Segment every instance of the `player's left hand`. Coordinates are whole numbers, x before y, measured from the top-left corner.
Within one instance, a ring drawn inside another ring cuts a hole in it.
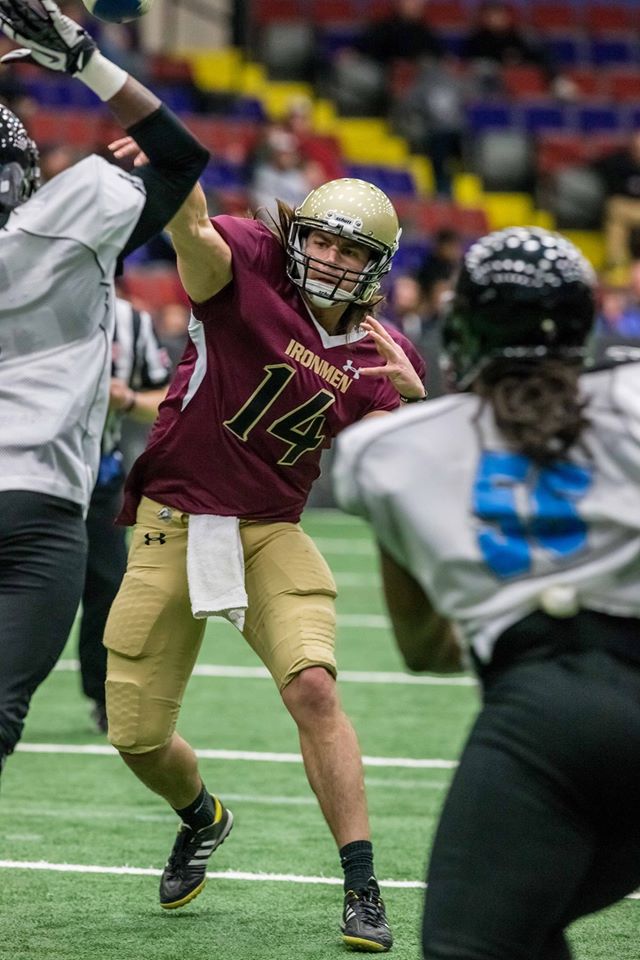
[[[4,33],[22,47],[5,54],[1,59],[2,63],[21,62],[32,62],[51,70],[74,75],[84,68],[98,47],[88,33],[77,23],[61,13],[54,0],[0,0],[0,27]]]
[[[116,159],[122,159],[133,156],[134,158],[134,166],[138,167],[148,163],[148,157],[140,149],[138,145],[132,137],[129,136],[117,139],[108,144],[108,148],[113,154]]]
[[[361,329],[365,330],[375,342],[378,352],[386,362],[382,366],[358,368],[360,375],[365,377],[386,376],[397,390],[400,395],[409,399],[425,397],[425,388],[410,360],[403,349],[391,336],[381,323],[369,314],[361,325]]]

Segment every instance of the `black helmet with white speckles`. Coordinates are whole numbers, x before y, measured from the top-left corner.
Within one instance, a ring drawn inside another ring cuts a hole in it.
[[[0,225],[4,224],[12,210],[31,196],[40,184],[39,154],[36,144],[29,136],[23,124],[15,114],[5,107],[0,105]]]
[[[594,271],[576,247],[562,235],[534,227],[514,227],[489,234],[472,245],[465,256],[442,331],[445,356],[453,382],[458,389],[465,389],[487,364],[499,357],[531,359],[547,356],[555,356],[568,359],[584,357],[586,340],[591,330],[594,317]]]

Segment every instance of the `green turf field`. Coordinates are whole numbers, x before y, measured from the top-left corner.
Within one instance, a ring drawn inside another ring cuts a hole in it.
[[[166,913],[157,906],[158,876],[173,841],[177,820],[160,799],[146,792],[91,727],[72,659],[76,655],[71,641],[60,665],[35,696],[21,750],[7,763],[0,800],[0,958],[19,960],[181,960],[204,957],[226,960],[310,960],[343,955],[338,923],[341,906],[340,870],[334,846],[303,774],[294,727],[252,652],[231,625],[211,621],[196,673],[190,684],[179,729],[203,755],[202,768],[208,786],[228,803],[237,818],[234,833],[209,863],[213,876],[203,894],[184,910]],[[342,697],[360,737],[365,763],[377,869],[396,939],[392,955],[398,960],[417,960],[423,877],[430,838],[451,770],[477,706],[477,691],[468,678],[434,684],[424,677],[405,677],[385,620],[371,541],[365,525],[333,512],[310,511],[304,525],[318,541],[334,571],[340,587],[338,661],[343,674]],[[577,960],[637,960],[640,901],[629,900],[575,926],[571,932]]]

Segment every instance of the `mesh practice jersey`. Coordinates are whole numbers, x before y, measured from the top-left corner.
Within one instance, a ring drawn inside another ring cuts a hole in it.
[[[361,378],[359,368],[382,364],[374,342],[364,332],[330,336],[311,316],[297,287],[287,278],[285,254],[279,241],[262,222],[220,215],[213,222],[233,251],[233,280],[207,302],[194,305],[189,331],[190,343],[175,374],[146,449],[134,465],[127,482],[122,522],[133,523],[140,494],[192,514],[217,514],[259,520],[298,521],[318,471],[321,452],[343,428],[371,412],[394,410],[399,404],[398,393],[386,377]],[[401,344],[421,377],[425,366],[412,344],[398,330],[389,332]]]
[[[100,454],[100,442],[107,409],[114,307],[113,279],[117,258],[137,222],[146,201],[143,182],[93,154],[54,178],[14,211],[0,234],[0,490],[18,489],[45,492],[87,506],[94,485]]]
[[[495,640],[508,627],[543,606],[549,596],[569,595],[583,608],[619,616],[640,617],[640,363],[631,363],[585,375],[580,379],[590,424],[566,460],[538,468],[526,456],[510,451],[496,429],[491,409],[470,392],[442,398],[379,420],[352,427],[339,438],[333,481],[340,506],[369,520],[382,547],[421,584],[437,611],[453,621],[483,663],[489,661]]]

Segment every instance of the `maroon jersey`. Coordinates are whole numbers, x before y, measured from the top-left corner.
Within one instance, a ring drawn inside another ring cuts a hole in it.
[[[212,221],[232,250],[233,281],[208,301],[194,305],[189,330],[191,340],[160,410],[145,452],[138,458],[128,478],[122,522],[133,523],[141,494],[190,514],[232,515],[255,520],[298,521],[314,479],[318,476],[320,455],[340,430],[375,410],[392,410],[399,405],[398,393],[386,378],[360,378],[358,368],[382,364],[373,340],[356,332],[332,337],[313,319],[297,287],[287,278],[285,254],[279,241],[263,223],[221,215]],[[421,377],[425,366],[412,344],[397,330],[388,331],[402,345]]]

